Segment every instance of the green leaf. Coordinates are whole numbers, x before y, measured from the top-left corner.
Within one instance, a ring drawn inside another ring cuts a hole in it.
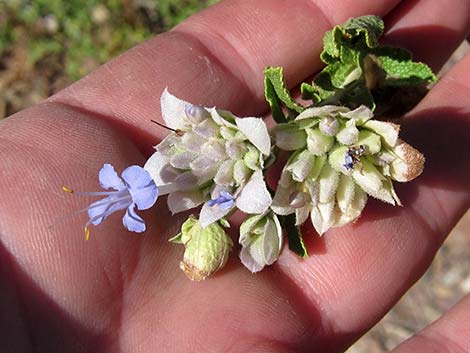
[[[339,46],[337,45],[337,41],[334,36],[335,35],[333,34],[338,32],[331,31],[327,31],[324,36],[323,39],[323,50],[320,56],[321,60],[325,63],[332,63],[336,61],[336,60],[340,55]]]
[[[302,112],[305,108],[291,97],[284,80],[282,67],[268,67],[264,69],[265,81],[265,97],[273,112],[273,116],[277,122],[287,122],[281,108],[280,103],[284,104],[286,108],[295,112],[298,113]]]
[[[305,243],[304,243],[301,231],[299,227],[295,225],[295,214],[285,216],[280,216],[279,218],[287,234],[289,248],[299,256],[303,258],[308,258],[308,252]]]
[[[265,94],[265,98],[271,109],[274,120],[278,123],[282,123],[287,122],[287,120],[283,112],[281,107],[273,85],[269,79],[265,76],[264,78]]]
[[[182,232],[179,233],[167,240],[170,242],[177,244],[181,244],[183,243],[182,238],[182,234],[183,236]]]
[[[231,226],[228,220],[224,217],[219,220],[220,225],[225,228],[230,228]]]
[[[379,65],[385,73],[385,82],[382,82],[384,86],[410,86],[425,84],[436,81],[436,77],[429,66],[420,62],[413,62],[411,53],[404,49],[386,46],[374,49],[371,53],[378,59]]]
[[[331,31],[326,32],[323,38],[323,50],[320,56],[321,60],[326,64],[332,64],[337,61],[347,62],[348,60],[343,57],[342,49],[347,47],[355,51],[365,51],[369,48],[375,48],[378,44],[378,39],[383,33],[384,27],[384,23],[379,17],[371,15],[348,19],[344,24],[335,26]]]
[[[342,32],[343,36],[350,37],[351,40],[364,38],[366,44],[369,48],[373,48],[377,46],[379,37],[383,34],[384,28],[384,23],[380,17],[372,15],[367,15],[359,17],[348,19],[342,26],[338,26]]]

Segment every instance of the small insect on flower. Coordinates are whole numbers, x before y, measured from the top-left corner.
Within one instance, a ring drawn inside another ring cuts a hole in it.
[[[350,146],[348,149],[345,156],[345,162],[344,167],[345,167],[347,171],[349,171],[354,168],[354,166],[357,164],[361,165],[360,158],[364,153],[365,151],[365,146],[363,145],[358,146],[360,147]]]
[[[63,191],[76,195],[87,196],[107,196],[103,199],[95,202],[82,211],[87,211],[89,219],[85,226],[85,239],[88,240],[90,235],[89,224],[98,225],[107,217],[117,211],[127,209],[122,221],[124,226],[130,231],[140,233],[145,231],[146,227],[143,219],[135,213],[135,207],[140,210],[144,210],[148,209],[154,205],[158,197],[159,192],[155,183],[147,171],[141,167],[136,165],[130,166],[125,169],[120,178],[111,164],[104,164],[99,173],[99,180],[100,184],[103,189],[113,189],[116,191],[92,192],[74,192],[71,188],[63,187]]]

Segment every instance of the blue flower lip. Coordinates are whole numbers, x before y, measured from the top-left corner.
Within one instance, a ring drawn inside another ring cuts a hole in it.
[[[101,187],[106,190],[113,189],[115,191],[95,192],[76,192],[64,186],[63,190],[69,193],[88,196],[107,196],[98,201],[92,203],[85,209],[88,213],[89,219],[85,226],[85,238],[88,239],[90,234],[89,227],[90,224],[97,226],[110,215],[118,211],[127,209],[122,219],[123,224],[129,231],[141,233],[145,231],[146,227],[144,220],[135,212],[135,208],[142,210],[148,209],[154,205],[158,198],[159,192],[158,188],[148,172],[138,165],[132,165],[126,168],[119,176],[111,164],[104,164],[100,171],[98,176]]]

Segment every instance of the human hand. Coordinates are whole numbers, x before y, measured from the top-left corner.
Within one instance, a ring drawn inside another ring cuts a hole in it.
[[[96,174],[104,163],[112,163],[118,171],[131,164],[143,164],[150,146],[167,134],[148,121],[159,117],[159,96],[167,84],[176,96],[195,103],[228,109],[241,116],[261,114],[267,109],[263,101],[262,70],[266,65],[283,66],[291,87],[321,68],[318,56],[324,31],[350,17],[371,13],[383,16],[390,29],[385,40],[412,50],[417,58],[438,69],[470,29],[469,1],[454,1],[442,9],[442,2],[388,1],[305,1],[259,0],[255,1],[226,1],[195,16],[172,31],[147,42],[107,64],[93,74],[41,104],[0,122],[1,195],[0,206],[0,262],[2,346],[5,352],[39,351],[56,352],[105,351],[140,352],[341,352],[379,320],[425,270],[447,234],[469,205],[470,167],[467,162],[470,109],[470,57],[465,58],[437,84],[417,108],[403,119],[402,131],[406,140],[423,152],[427,158],[424,174],[410,184],[396,186],[404,208],[396,208],[371,201],[356,224],[333,230],[320,239],[311,229],[305,231],[311,256],[303,261],[286,248],[275,265],[254,276],[239,264],[234,253],[225,271],[202,283],[189,282],[177,268],[183,250],[166,242],[183,219],[171,218],[162,199],[156,209],[145,213],[148,229],[144,235],[128,234],[117,219],[103,222],[86,243],[82,238],[83,216],[56,222],[88,204],[85,200],[64,195],[59,189],[64,184],[79,190],[97,190]],[[470,299],[465,300],[438,322],[396,350],[400,352],[467,350],[470,344],[466,319],[470,310]]]

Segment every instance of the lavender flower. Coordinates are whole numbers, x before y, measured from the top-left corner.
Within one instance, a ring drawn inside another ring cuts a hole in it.
[[[146,228],[144,221],[135,211],[135,207],[140,210],[144,210],[148,209],[154,205],[158,197],[159,191],[153,180],[147,171],[141,167],[136,165],[130,166],[125,169],[120,178],[111,164],[104,164],[99,173],[99,180],[100,184],[103,189],[113,189],[116,191],[94,192],[77,192],[65,187],[62,189],[67,192],[79,195],[98,196],[107,196],[103,199],[90,204],[86,209],[89,219],[85,226],[86,239],[89,239],[89,224],[98,225],[105,219],[114,212],[126,209],[125,213],[122,220],[125,227],[130,231],[139,233],[144,232]]]

